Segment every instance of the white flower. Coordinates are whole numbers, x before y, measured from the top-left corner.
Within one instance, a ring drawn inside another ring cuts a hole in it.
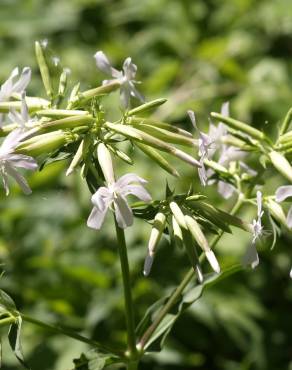
[[[276,201],[279,202],[285,201],[287,197],[292,197],[292,185],[288,185],[284,186],[280,186],[276,191],[275,196]],[[287,224],[289,228],[292,228],[292,206],[291,206],[288,212],[287,217]]]
[[[199,132],[199,138],[198,142],[200,161],[201,166],[202,167],[198,168],[198,173],[202,186],[206,186],[207,182],[207,175],[206,170],[204,164],[204,158],[208,158],[208,154],[210,147],[213,142],[212,138],[207,134],[204,133],[199,130],[198,129],[196,122],[195,115],[193,111],[190,110],[187,112],[189,116],[194,128]]]
[[[251,265],[252,268],[255,268],[259,263],[259,259],[258,254],[256,248],[256,242],[258,238],[262,235],[263,231],[263,227],[261,221],[262,215],[263,217],[264,212],[262,209],[262,193],[259,191],[257,191],[257,218],[253,220],[252,224],[251,225],[253,233],[253,237],[252,242],[243,258],[243,264],[244,266]]]
[[[24,67],[21,74],[17,81],[15,81],[16,77],[20,74],[18,68],[15,68],[12,72],[8,78],[2,85],[0,89],[0,102],[9,101],[13,93],[22,93],[26,88],[30,81],[31,77],[31,69],[28,67]],[[0,114],[0,125],[2,122],[3,118],[3,114]]]
[[[121,177],[115,182],[110,183],[107,187],[100,187],[92,197],[91,200],[94,206],[87,222],[88,226],[95,229],[100,229],[104,221],[108,209],[112,206],[114,211],[117,222],[120,228],[125,228],[132,225],[133,221],[133,213],[127,201],[126,197],[131,194],[146,202],[151,200],[151,196],[142,185],[146,183],[146,181],[135,174],[130,173]]]
[[[27,133],[20,128],[17,128],[10,133],[4,140],[0,148],[0,173],[3,178],[3,183],[7,196],[9,193],[8,180],[8,176],[12,176],[19,185],[25,194],[30,194],[31,190],[25,178],[21,174],[17,172],[17,168],[23,168],[29,170],[36,170],[38,166],[36,161],[31,157],[26,155],[20,154],[15,154],[14,151],[16,147],[21,141],[27,137]]]
[[[130,57],[126,58],[123,65],[123,71],[119,71],[111,66],[109,61],[105,55],[102,51],[98,51],[94,56],[98,68],[105,73],[110,75],[115,79],[111,80],[104,80],[103,83],[104,85],[112,82],[117,81],[121,84],[120,91],[120,96],[122,104],[124,108],[128,108],[130,104],[130,96],[134,97],[143,102],[144,98],[138,91],[135,86],[136,83],[135,78],[137,70],[137,66],[133,63]]]

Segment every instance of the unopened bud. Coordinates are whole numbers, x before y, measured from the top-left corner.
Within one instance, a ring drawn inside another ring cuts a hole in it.
[[[135,108],[128,111],[128,116],[131,116],[140,113],[145,112],[151,109],[158,107],[163,104],[167,101],[167,99],[161,98],[143,104]]]
[[[174,216],[172,214],[172,225],[174,237],[176,244],[180,247],[182,247],[183,243],[183,238],[182,231]]]
[[[269,157],[272,163],[277,170],[285,177],[291,182],[292,182],[292,168],[290,164],[287,159],[283,155],[278,152],[274,151],[272,151],[269,153]]]
[[[80,144],[77,150],[69,167],[66,172],[66,176],[69,176],[75,169],[79,164],[83,158],[86,151],[87,151],[88,147],[88,141],[87,143],[86,139],[83,139]]]
[[[287,227],[287,223],[285,214],[280,204],[269,198],[265,201],[265,203],[271,214],[275,219],[283,225]]]
[[[185,217],[179,206],[178,206],[176,202],[172,201],[169,205],[172,213],[176,220],[178,224],[181,228],[188,229],[186,222]]]
[[[36,41],[35,44],[35,49],[36,57],[39,67],[42,79],[47,94],[51,99],[53,95],[53,92],[50,75],[49,71],[42,48],[42,47],[38,41]]]
[[[103,173],[106,181],[108,185],[113,184],[115,181],[113,166],[113,165],[110,153],[105,144],[101,143],[99,144],[98,145],[97,150],[98,160]]]

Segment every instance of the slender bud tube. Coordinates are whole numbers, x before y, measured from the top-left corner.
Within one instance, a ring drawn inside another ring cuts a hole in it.
[[[51,99],[53,95],[53,91],[49,71],[42,48],[39,42],[37,40],[35,43],[35,49],[36,57],[39,67],[44,86],[47,94]]]
[[[151,231],[149,240],[148,245],[148,254],[145,260],[144,267],[144,275],[147,276],[149,275],[152,265],[156,248],[161,238],[166,222],[166,216],[161,212],[160,212],[155,215],[153,226]]]
[[[106,181],[108,185],[113,184],[115,181],[113,166],[113,165],[110,153],[105,144],[101,143],[99,144],[98,145],[97,150],[98,160],[103,173]]]
[[[283,155],[278,152],[274,151],[272,151],[269,153],[269,157],[272,163],[277,170],[286,178],[291,182],[292,182],[292,168],[290,164],[287,159]]]

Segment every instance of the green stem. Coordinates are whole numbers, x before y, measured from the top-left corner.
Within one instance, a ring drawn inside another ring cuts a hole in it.
[[[166,315],[174,305],[190,282],[194,275],[194,271],[192,267],[187,273],[182,281],[178,287],[174,291],[165,305],[161,309],[157,316],[151,325],[146,331],[143,335],[138,345],[139,349],[143,350],[148,341]],[[243,203],[245,197],[241,194],[238,198],[236,202],[230,211],[230,214],[233,215],[237,212]],[[222,230],[212,241],[210,244],[210,248],[214,248],[219,241],[222,236],[224,232]],[[205,255],[203,252],[200,257],[200,263],[205,259]]]
[[[119,227],[115,218],[116,236],[117,234],[118,247],[120,259],[122,275],[124,292],[125,310],[127,329],[128,344],[129,358],[130,360],[127,368],[133,370],[137,368],[137,363],[135,368],[134,363],[137,355],[136,342],[135,328],[134,313],[133,303],[131,291],[131,285],[128,258],[124,230]]]
[[[16,318],[12,316],[8,317],[5,318],[1,319],[0,320],[0,327],[15,323],[16,322]]]
[[[22,313],[20,315],[24,321],[28,322],[43,328],[50,331],[57,333],[60,333],[79,341],[90,345],[97,348],[102,351],[107,353],[111,353],[120,357],[124,356],[122,352],[123,351],[120,351],[114,350],[102,345],[100,343],[78,334],[68,329],[59,326],[55,326],[51,324],[48,324]]]

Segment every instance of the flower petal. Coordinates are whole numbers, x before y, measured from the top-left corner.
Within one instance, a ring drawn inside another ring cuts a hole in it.
[[[291,206],[288,212],[287,217],[287,226],[290,228],[292,228],[292,206]]]
[[[30,195],[32,191],[29,186],[25,178],[19,173],[16,170],[12,165],[8,164],[6,164],[5,167],[7,174],[14,178],[15,180],[21,188],[24,193],[28,195],[29,193]]]
[[[285,200],[286,198],[291,197],[292,197],[292,185],[287,185],[285,186],[281,186],[277,189],[275,194],[275,198],[277,202],[281,202]]]
[[[115,200],[114,199],[115,215],[118,224],[120,228],[125,228],[132,225],[133,223],[133,216],[132,211],[127,202],[125,198],[120,195],[119,194]]]
[[[131,92],[128,84],[123,83],[120,88],[120,98],[123,108],[128,108],[130,105],[130,98]]]
[[[21,75],[18,81],[13,85],[12,92],[15,92],[20,93],[24,91],[28,85],[31,79],[31,69],[28,67],[24,67],[26,68],[23,68]]]
[[[108,59],[105,54],[101,51],[98,51],[94,56],[96,62],[97,68],[98,68],[103,72],[117,78],[120,77],[121,77],[121,72],[117,71],[116,69],[112,67]]]
[[[144,276],[148,276],[150,273],[154,259],[154,256],[148,254],[145,259],[143,272]]]
[[[103,210],[108,208],[113,199],[113,195],[109,190],[108,188],[104,187],[100,187],[95,194],[92,195],[91,200],[91,201],[95,207],[96,207],[100,210]]]
[[[17,66],[11,73],[7,80],[2,84],[0,91],[0,101],[3,101],[8,100],[12,93],[13,83],[13,79],[19,74]]]
[[[133,63],[131,57],[129,57],[124,61],[123,68],[124,74],[127,80],[129,80],[129,81],[134,79],[136,75],[137,70],[137,66]]]
[[[145,100],[145,97],[137,90],[133,82],[131,81],[129,82],[130,92],[131,96],[132,96],[141,101],[142,102],[146,101]]]
[[[38,167],[38,165],[34,158],[30,156],[19,154],[10,154],[7,159],[8,161],[13,163],[13,166],[17,167],[26,168],[24,169],[35,171]]]
[[[135,196],[145,202],[148,202],[152,200],[151,196],[148,192],[143,186],[139,185],[126,185],[125,189],[121,192],[123,196],[130,195],[130,194]]]
[[[146,180],[133,173],[129,173],[122,176],[117,180],[116,185],[117,187],[122,189],[125,186],[131,183],[135,183],[134,182],[142,184],[146,184],[147,182]]]
[[[87,226],[91,228],[99,230],[101,227],[104,221],[107,211],[108,208],[104,208],[103,210],[98,209],[97,207],[93,207],[93,208],[88,218],[87,222]]]
[[[221,194],[224,199],[229,199],[233,194],[235,190],[235,189],[231,184],[221,181],[219,181],[218,184],[218,190],[219,194]]]
[[[256,243],[251,243],[251,244],[247,250],[246,253],[243,258],[242,261],[243,266],[245,266],[245,267],[249,265],[254,269],[259,263],[259,259],[255,244]]]

